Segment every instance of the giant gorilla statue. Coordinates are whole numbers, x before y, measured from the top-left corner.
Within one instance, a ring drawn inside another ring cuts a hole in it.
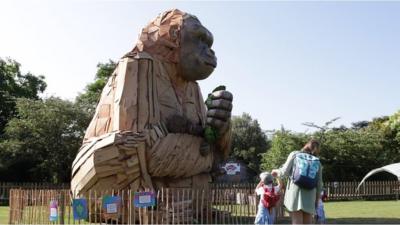
[[[116,68],[103,90],[94,116],[86,132],[83,144],[73,164],[71,187],[75,195],[85,194],[88,190],[103,189],[120,189],[131,188],[135,190],[146,189],[156,189],[162,187],[203,187],[210,181],[213,168],[229,153],[230,143],[230,119],[232,107],[232,94],[224,89],[213,92],[208,97],[206,107],[197,80],[206,79],[213,71],[218,63],[215,54],[211,48],[213,43],[213,36],[200,22],[196,17],[187,13],[174,9],[162,13],[144,28],[135,47],[120,60]],[[206,131],[211,129],[211,135]]]

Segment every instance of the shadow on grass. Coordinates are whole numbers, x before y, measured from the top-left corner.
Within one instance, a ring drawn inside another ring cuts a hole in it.
[[[399,218],[343,218],[327,219],[326,224],[400,224],[400,215]],[[232,217],[233,221],[236,221],[236,218],[239,222],[239,224],[254,224],[254,217],[248,217],[240,216],[234,217],[236,216]],[[282,217],[284,218],[279,218],[276,222],[276,224],[291,224],[291,220],[290,217]]]
[[[399,213],[399,218],[341,218],[329,219],[328,217],[327,222],[329,224],[400,224],[400,215]]]

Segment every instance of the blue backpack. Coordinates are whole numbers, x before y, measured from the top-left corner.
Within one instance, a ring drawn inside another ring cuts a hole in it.
[[[304,152],[301,152],[297,153],[294,159],[292,178],[293,182],[300,187],[306,189],[312,189],[316,187],[317,185],[317,174],[320,166],[320,162],[318,158],[310,154]]]

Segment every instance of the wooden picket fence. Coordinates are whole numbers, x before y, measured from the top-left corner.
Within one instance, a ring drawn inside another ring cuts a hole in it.
[[[89,218],[91,223],[102,223],[106,222],[128,224],[132,223],[143,224],[183,224],[187,223],[230,224],[253,224],[259,199],[254,193],[255,184],[242,184],[212,184],[206,189],[181,189],[163,188],[156,192],[156,206],[148,208],[134,208],[133,203],[134,190],[109,191],[91,191],[85,196],[79,196],[87,199],[89,207]],[[64,185],[36,184],[24,184],[19,186],[15,184],[3,184],[0,188],[3,197],[7,196],[10,207],[9,224],[45,224],[49,223],[49,205],[51,200],[58,200],[58,224],[71,224],[83,222],[73,220],[72,205],[72,195],[69,188],[60,188]],[[359,182],[329,182],[323,183],[328,195],[328,200],[387,199],[399,199],[400,181],[367,181],[357,193],[356,189]],[[104,213],[101,204],[102,198],[107,195],[121,196],[122,204],[118,215],[111,216]],[[277,209],[277,221],[287,221],[282,204],[282,198]]]
[[[91,191],[85,196],[79,196],[86,198],[88,205],[89,222],[96,224],[104,223],[129,224],[253,224],[256,213],[259,200],[254,193],[254,184],[239,184],[235,185],[211,185],[206,189],[180,189],[162,188],[156,192],[156,206],[147,208],[137,208],[133,206],[134,196],[134,190],[106,191]],[[10,209],[9,224],[48,224],[50,213],[50,201],[55,200],[58,202],[58,220],[54,224],[70,224],[81,223],[84,221],[76,221],[73,219],[72,196],[68,189],[51,190],[39,189],[11,189],[10,194]],[[121,198],[121,204],[118,210],[118,214],[107,214],[102,207],[102,198],[107,195],[118,196]],[[282,201],[277,208],[277,220],[283,219],[283,214]]]
[[[69,189],[70,185],[66,183],[60,184],[45,183],[41,183],[17,182],[0,182],[0,205],[8,205],[9,203],[9,194],[11,189],[21,188],[26,189]]]
[[[327,182],[323,184],[327,192],[328,200],[347,200],[368,199],[372,200],[389,199],[399,199],[399,194],[400,182],[395,180],[391,181],[366,181],[360,188],[358,192],[356,190],[359,182]]]

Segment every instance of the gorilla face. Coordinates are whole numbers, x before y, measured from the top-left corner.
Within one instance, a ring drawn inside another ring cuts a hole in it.
[[[210,31],[208,31],[196,18],[190,17],[185,19],[183,23],[183,28],[181,31],[181,39],[180,60],[178,64],[179,71],[182,78],[189,81],[202,80],[207,78],[213,71],[217,65],[217,59],[214,52],[211,48],[213,41],[213,37]]]

